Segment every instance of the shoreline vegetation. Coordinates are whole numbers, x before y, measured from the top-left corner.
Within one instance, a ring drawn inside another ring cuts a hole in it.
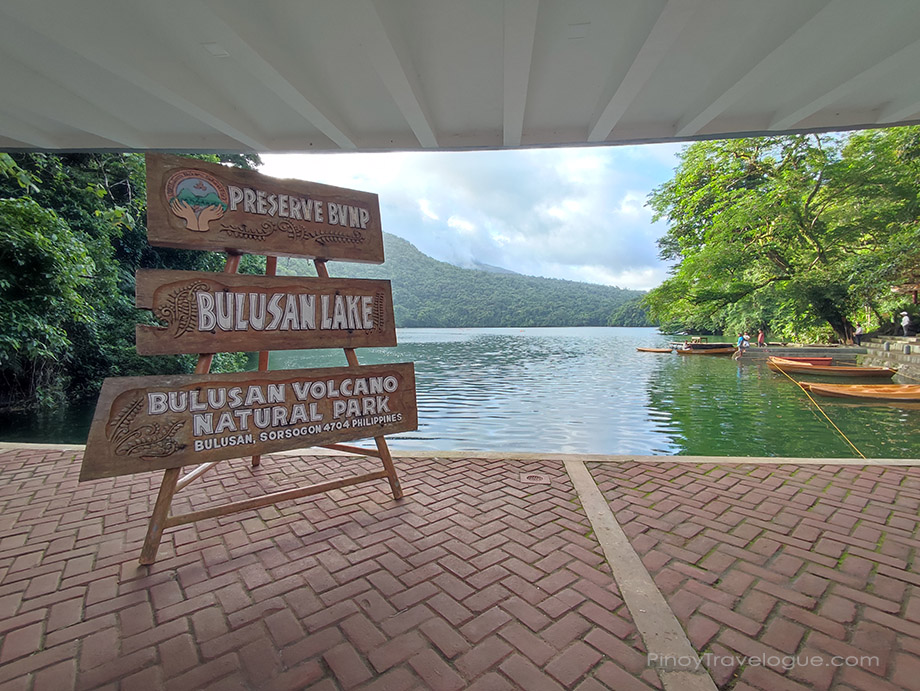
[[[386,263],[380,266],[329,262],[331,276],[390,279],[397,327],[657,326],[664,332],[731,333],[764,329],[771,340],[848,343],[859,321],[866,332],[894,333],[908,300],[891,287],[919,281],[920,255],[920,127],[909,127],[847,134],[786,136],[692,143],[684,149],[673,178],[650,193],[648,205],[669,228],[659,242],[662,258],[674,263],[671,277],[649,293],[578,282],[525,276],[502,270],[466,269],[432,259],[396,236],[384,233]],[[191,372],[194,356],[139,357],[134,346],[134,325],[154,322],[151,313],[134,308],[134,276],[138,268],[222,271],[224,255],[149,247],[146,240],[145,171],[142,154],[0,154],[0,410],[46,408],[94,397],[105,377]],[[239,371],[249,364],[247,352],[216,355],[213,371]],[[278,274],[314,275],[310,261],[280,258]],[[254,170],[262,163],[256,155],[198,156]],[[264,274],[264,258],[248,255],[241,260],[240,273]]]
[[[655,219],[667,222],[668,230],[658,242],[663,259],[673,262],[672,276],[650,292],[643,304],[665,330],[736,333],[764,331],[771,340],[848,343],[860,325],[864,332],[894,333],[905,310],[917,315],[909,295],[891,290],[920,280],[920,127],[903,127],[842,134],[817,134],[696,142],[683,149],[673,178],[651,192],[648,200]]]

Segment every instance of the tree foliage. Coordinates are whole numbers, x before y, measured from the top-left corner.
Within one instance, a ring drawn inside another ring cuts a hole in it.
[[[689,145],[682,153],[674,178],[654,190],[648,199],[657,219],[666,219],[670,229],[659,242],[662,258],[675,262],[671,277],[648,295],[645,302],[654,318],[689,328],[732,331],[767,326],[776,336],[847,339],[856,320],[864,321],[866,308],[874,314],[875,327],[886,327],[899,299],[892,298],[890,288],[903,280],[920,258],[917,184],[920,180],[920,138],[917,128],[902,128],[845,135],[803,135],[704,142]]]
[[[138,357],[134,345],[134,324],[152,319],[149,313],[134,308],[134,274],[139,267],[199,270],[221,270],[224,258],[216,253],[182,251],[150,247],[146,239],[146,198],[144,157],[139,154],[72,154],[59,155],[37,154],[3,154],[0,158],[0,310],[3,328],[0,343],[0,380],[6,383],[6,397],[0,404],[27,406],[95,395],[106,376],[190,371],[194,359],[187,356]],[[257,156],[207,156],[208,160],[225,160],[251,168],[259,163]],[[258,271],[265,266],[249,256],[243,270]],[[237,366],[241,358],[231,356],[223,359],[227,366]]]
[[[82,292],[94,267],[86,248],[54,211],[43,208],[30,197],[0,200],[0,363],[5,403],[24,398],[34,398],[48,391],[70,360],[72,343],[66,325],[90,322],[95,314]]]

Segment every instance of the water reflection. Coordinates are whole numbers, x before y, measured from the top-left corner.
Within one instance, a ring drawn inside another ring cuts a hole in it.
[[[661,346],[669,340],[652,329],[602,328],[563,328],[553,329],[399,329],[397,348],[362,349],[357,352],[362,364],[415,362],[420,429],[389,438],[393,449],[480,450],[617,454],[851,457],[856,454],[792,382],[769,371],[761,360],[736,362],[726,357],[686,356],[635,352],[637,346]],[[823,408],[859,449],[868,457],[914,458],[920,456],[920,410],[888,406],[855,405],[834,399],[819,399]],[[0,418],[0,439],[26,441],[84,442],[92,410],[58,411],[54,416],[37,420],[29,416]],[[342,350],[276,351],[270,359],[274,369],[346,366]]]
[[[392,349],[362,349],[358,354],[363,363],[415,361],[420,425],[419,430],[393,437],[394,449],[503,450],[590,453],[848,457],[856,454],[795,386],[768,371],[762,362],[746,361],[738,363],[726,357],[681,357],[669,354],[637,353],[635,347],[663,345],[669,340],[652,329],[561,328],[557,329],[412,329],[399,331],[399,347]],[[822,407],[833,409],[833,418],[862,452],[873,457],[916,457],[920,450],[920,411],[905,411],[883,406],[845,406],[822,400]],[[342,354],[301,351],[273,354],[273,368],[345,365]]]

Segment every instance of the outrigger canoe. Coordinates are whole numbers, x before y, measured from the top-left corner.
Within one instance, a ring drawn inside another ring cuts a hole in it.
[[[867,400],[912,402],[920,402],[920,385],[886,384],[865,385],[857,384],[829,384],[810,382],[799,382],[802,387],[811,392],[826,396],[840,397]]]
[[[884,367],[845,365],[818,365],[770,356],[767,365],[772,370],[788,373],[813,374],[828,376],[855,377],[880,377],[889,378],[896,374],[896,369]]]
[[[666,353],[672,352],[673,348],[665,348],[643,347],[637,347],[636,350],[640,352]]]

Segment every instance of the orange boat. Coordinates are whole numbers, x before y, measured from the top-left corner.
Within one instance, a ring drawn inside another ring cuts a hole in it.
[[[768,367],[772,370],[788,373],[813,374],[828,376],[855,377],[890,377],[896,374],[896,370],[884,367],[836,365],[817,365],[771,356],[768,359]]]
[[[673,348],[665,348],[643,347],[637,347],[636,350],[640,352],[666,353],[672,352]]]
[[[914,402],[920,402],[920,385],[886,384],[865,385],[857,384],[829,384],[810,382],[800,382],[800,385],[808,391],[822,395],[867,400]]]
[[[797,362],[804,362],[816,365],[831,365],[833,361],[833,357],[811,357],[789,356],[775,356],[785,360],[789,360]]]
[[[683,355],[718,355],[731,354],[735,352],[736,348],[734,346],[730,347],[723,347],[702,349],[700,348],[681,348],[677,349],[678,354]]]

